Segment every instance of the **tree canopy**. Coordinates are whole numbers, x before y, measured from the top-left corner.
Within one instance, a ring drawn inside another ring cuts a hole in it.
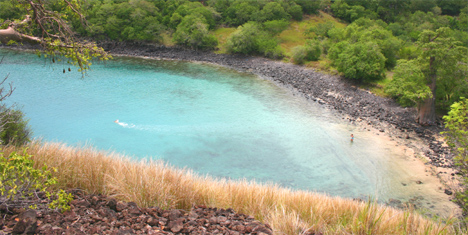
[[[444,84],[443,88],[447,89],[447,84],[459,84],[457,90],[454,86],[451,90],[444,91],[455,93],[459,91],[466,91],[468,69],[468,61],[467,57],[468,49],[460,42],[451,37],[449,28],[441,28],[435,31],[426,30],[421,33],[420,38],[417,44],[421,52],[417,59],[412,60],[411,62],[403,61],[401,62],[389,87],[388,92],[404,102],[410,100],[418,107],[418,121],[422,124],[431,124],[435,122],[436,116],[435,111],[437,99],[437,88],[440,83]],[[430,94],[427,93],[430,88]],[[452,94],[445,94],[449,96]]]
[[[445,112],[462,96],[468,97],[468,88],[466,76],[466,54],[461,53],[468,45],[468,1],[461,0],[261,0],[87,0],[0,0],[0,42],[7,45],[10,41],[40,43],[53,60],[58,55],[66,57],[69,62],[83,70],[89,68],[92,58],[107,59],[108,55],[88,39],[96,42],[123,41],[176,45],[193,49],[216,50],[222,52],[281,58],[294,62],[338,72],[347,78],[365,82],[376,82],[394,72],[395,76],[386,91],[405,105],[416,105],[421,110],[438,110]],[[302,18],[314,26],[304,31],[305,35],[299,42],[291,36],[303,25]],[[434,114],[429,117],[419,117],[421,124],[433,123]],[[422,97],[434,100],[434,105],[421,101]],[[431,88],[432,96],[425,96],[427,90],[424,86]],[[405,76],[402,71],[413,71],[413,75]],[[317,19],[306,14],[321,14]],[[320,63],[307,63],[318,58]],[[421,85],[410,89],[408,84]],[[286,29],[291,35],[281,34]],[[330,14],[335,18],[331,20],[326,14]],[[415,75],[424,74],[424,79]],[[442,31],[441,36],[434,37]],[[435,39],[429,43],[428,38]]]
[[[8,20],[3,23],[8,25],[7,29],[0,30],[0,43],[7,43],[11,41],[20,42],[24,41],[26,42],[40,44],[46,53],[53,57],[60,56],[67,58],[68,62],[74,66],[78,66],[81,71],[88,69],[91,64],[92,58],[98,58],[104,60],[109,58],[108,54],[101,48],[97,47],[95,43],[77,39],[67,20],[69,16],[79,19],[85,18],[81,13],[81,5],[76,1],[71,1],[65,0],[62,2],[52,1],[44,3],[40,0],[18,0],[16,5],[17,11],[23,13],[22,20]]]

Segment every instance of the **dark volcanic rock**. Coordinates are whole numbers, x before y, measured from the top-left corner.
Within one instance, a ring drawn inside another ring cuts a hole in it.
[[[14,214],[2,213],[0,220],[0,234],[120,234],[124,235],[129,234],[243,234],[247,233],[258,234],[274,234],[269,226],[261,223],[250,216],[235,213],[232,209],[226,209],[208,208],[204,206],[198,206],[187,212],[175,209],[171,210],[163,210],[156,207],[140,208],[133,202],[123,202],[100,195],[87,195],[78,190],[70,190],[75,199],[71,204],[71,211],[60,213],[49,210],[13,210]]]

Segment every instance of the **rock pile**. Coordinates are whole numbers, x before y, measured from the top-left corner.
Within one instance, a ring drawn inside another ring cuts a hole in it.
[[[72,190],[75,199],[71,203],[71,210],[63,213],[47,210],[14,210],[12,214],[7,212],[4,207],[0,212],[0,234],[113,234],[117,235],[132,234],[227,234],[231,235],[244,234],[261,234],[266,235],[273,234],[272,230],[268,224],[262,224],[251,216],[236,213],[231,209],[208,208],[204,206],[196,206],[191,211],[177,210],[163,210],[156,207],[141,208],[132,202],[127,203],[100,195],[87,195],[78,190]]]

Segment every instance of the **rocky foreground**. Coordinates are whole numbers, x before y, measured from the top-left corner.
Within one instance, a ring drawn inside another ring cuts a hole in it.
[[[163,210],[156,207],[140,208],[133,202],[124,202],[100,195],[87,195],[78,190],[72,190],[74,199],[71,203],[71,210],[63,213],[43,209],[33,210],[12,210],[13,213],[7,213],[6,208],[0,208],[0,234],[112,234],[116,235],[133,234],[227,234],[231,235],[244,234],[256,234],[262,235],[274,234],[268,224],[263,224],[255,220],[254,217],[236,213],[231,209],[208,208],[204,206],[197,206],[188,211],[174,209],[170,210]]]

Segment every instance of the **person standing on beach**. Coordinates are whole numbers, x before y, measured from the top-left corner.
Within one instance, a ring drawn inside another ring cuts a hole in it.
[[[354,138],[354,136],[355,135],[351,134],[351,142],[353,142]]]

